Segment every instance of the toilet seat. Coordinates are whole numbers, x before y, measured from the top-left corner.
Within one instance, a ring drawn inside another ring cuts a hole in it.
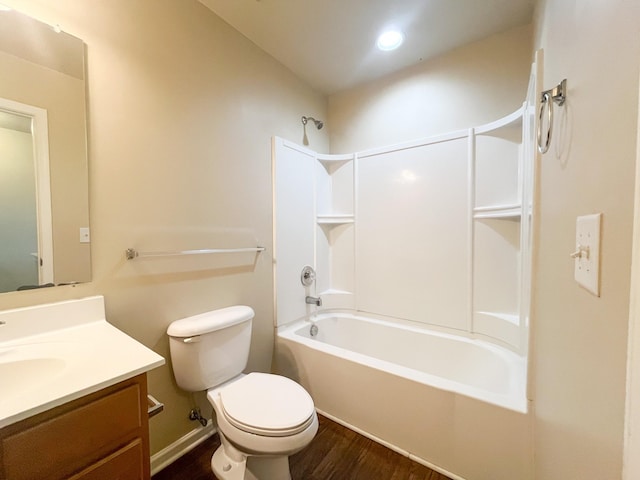
[[[219,395],[222,412],[229,423],[235,427],[245,432],[268,437],[281,437],[294,435],[306,429],[313,423],[315,416],[315,410],[312,398],[305,389],[295,382],[283,376],[253,372],[234,382],[221,390]]]

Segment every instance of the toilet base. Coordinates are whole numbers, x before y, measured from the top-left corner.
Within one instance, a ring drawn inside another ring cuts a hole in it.
[[[221,439],[221,444],[214,453],[211,460],[211,466],[214,474],[218,480],[291,480],[289,465],[289,457],[285,455],[275,456],[246,455],[239,451],[219,432]]]
[[[289,461],[288,456],[269,457],[253,456],[249,456],[247,459],[247,466],[245,476],[245,480],[293,480],[290,474]]]
[[[219,480],[245,480],[246,464],[246,458],[244,458],[240,461],[236,461],[229,458],[226,454],[223,447],[221,445],[214,453],[211,460],[211,467],[215,477]]]

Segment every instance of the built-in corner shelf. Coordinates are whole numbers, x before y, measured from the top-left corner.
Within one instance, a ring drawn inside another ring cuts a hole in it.
[[[352,296],[354,292],[339,289],[331,288],[332,289],[327,289],[319,293],[320,296],[327,295],[345,295]]]
[[[475,219],[499,219],[515,221],[519,221],[521,217],[521,206],[518,204],[513,204],[509,205],[502,205],[479,207],[474,208],[473,215]]]
[[[517,326],[519,325],[519,314],[503,313],[483,311],[478,311],[477,314],[497,320],[498,320]]]
[[[525,348],[526,325],[520,314],[522,300],[529,294],[524,291],[523,265],[527,257],[530,207],[531,199],[531,160],[527,160],[531,149],[526,148],[531,136],[528,132],[529,124],[525,119],[526,101],[519,109],[493,122],[473,128],[471,132],[473,139],[471,147],[472,204],[470,226],[472,233],[471,269],[473,273],[471,330],[477,334],[489,337],[518,351]]]
[[[354,223],[354,214],[321,214],[316,216],[316,220],[319,225],[339,225],[350,224]]]
[[[322,155],[318,154],[317,159],[323,166],[329,174],[333,173],[342,166],[354,160],[353,154],[339,155]]]
[[[521,336],[520,332],[521,324],[519,315],[511,313],[507,313],[484,311],[476,311],[475,316],[474,323],[476,327],[476,333],[497,339],[509,346],[516,349]]]
[[[319,292],[319,295],[322,299],[323,307],[327,309],[355,309],[355,297],[353,292],[337,288],[330,288]]]
[[[524,106],[514,112],[498,120],[475,128],[475,135],[491,135],[502,136],[503,130],[509,130],[522,132],[522,121],[524,109]]]

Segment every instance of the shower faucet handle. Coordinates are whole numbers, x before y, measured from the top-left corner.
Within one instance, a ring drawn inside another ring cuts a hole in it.
[[[316,276],[315,269],[314,271],[313,267],[306,265],[308,266],[304,266],[302,270],[300,279],[303,286],[310,286],[314,283]]]

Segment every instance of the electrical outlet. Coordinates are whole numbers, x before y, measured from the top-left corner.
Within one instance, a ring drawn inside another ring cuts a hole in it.
[[[601,218],[602,214],[594,214],[578,217],[576,223],[576,250],[571,255],[575,262],[574,278],[583,287],[595,296],[599,296],[599,274],[600,252]]]

